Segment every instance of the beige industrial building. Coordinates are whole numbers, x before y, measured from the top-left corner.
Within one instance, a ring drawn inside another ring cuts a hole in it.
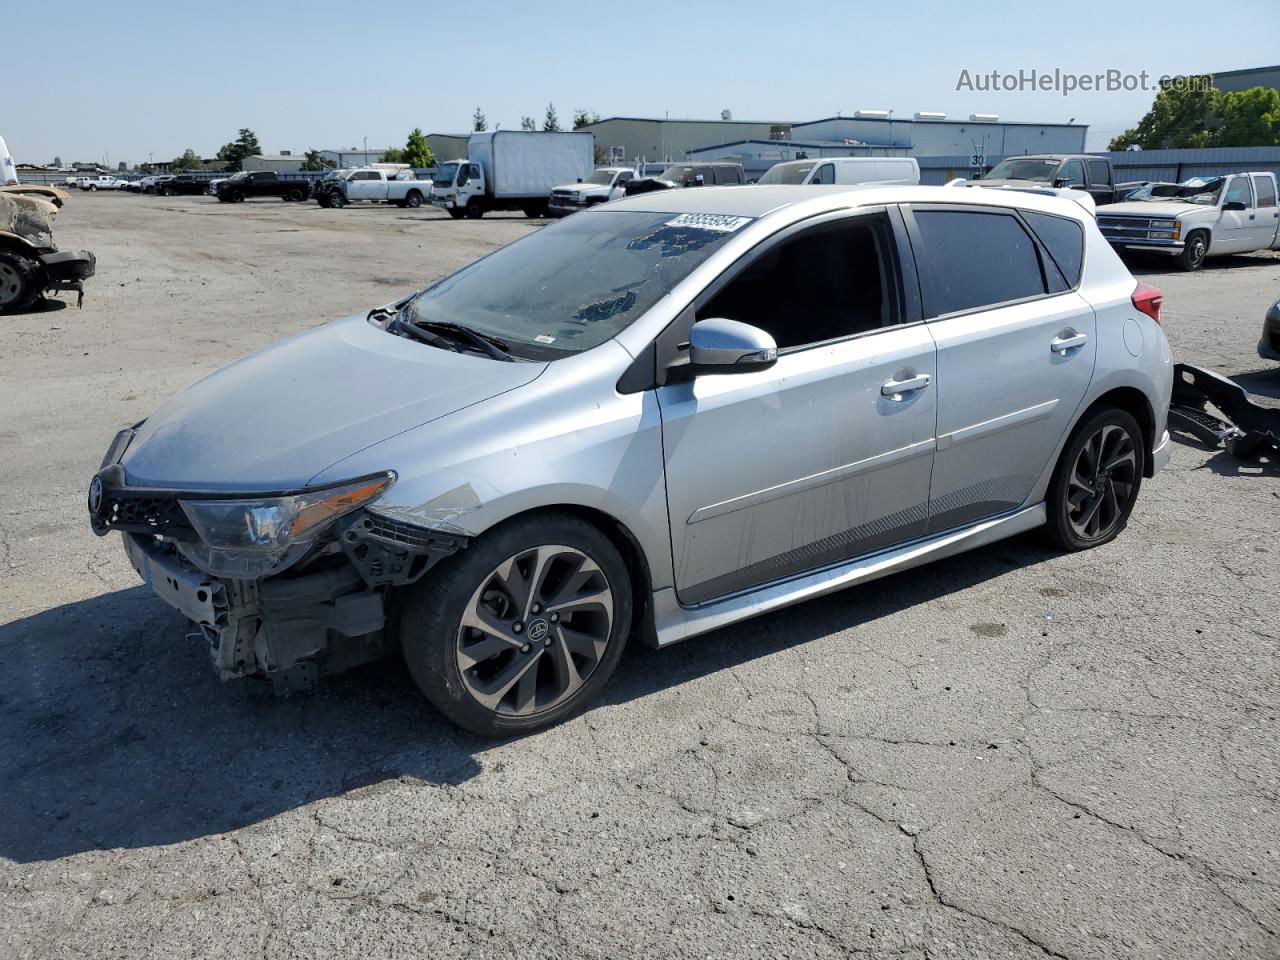
[[[241,165],[243,171],[273,171],[279,173],[291,173],[298,172],[305,161],[305,154],[282,153],[273,155],[252,155],[244,158]]]

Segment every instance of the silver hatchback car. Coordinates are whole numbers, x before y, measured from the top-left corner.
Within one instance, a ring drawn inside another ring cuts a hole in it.
[[[660,647],[749,617],[1042,526],[1055,545],[1073,551],[1106,543],[1124,527],[1142,483],[1168,461],[1172,358],[1159,322],[1160,292],[1136,283],[1083,207],[1059,196],[928,187],[752,187],[658,192],[599,206],[543,228],[404,300],[312,330],[255,353],[196,383],[114,440],[88,493],[95,532],[121,531],[130,561],[160,597],[199,626],[222,678],[262,674],[286,691],[399,648],[420,688],[449,719],[480,734],[507,735],[547,726],[581,710],[608,681],[631,635]]]

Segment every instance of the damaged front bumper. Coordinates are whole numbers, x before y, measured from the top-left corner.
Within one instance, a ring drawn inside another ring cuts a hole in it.
[[[120,531],[130,564],[156,595],[187,618],[207,647],[214,666],[222,680],[256,675],[269,679],[279,694],[312,686],[321,676],[338,673],[383,656],[395,645],[387,627],[389,599],[395,589],[418,581],[433,565],[467,545],[467,537],[420,527],[360,509],[342,518],[273,574],[244,579],[215,575],[197,565],[203,545],[184,517],[178,501],[192,493],[128,487],[117,461],[128,444],[127,430],[118,437],[91,488],[89,502],[91,524],[96,534]]]

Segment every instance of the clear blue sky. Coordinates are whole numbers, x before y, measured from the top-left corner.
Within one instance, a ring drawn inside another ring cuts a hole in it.
[[[972,74],[1055,68],[1081,74],[1113,69],[1158,74],[1223,70],[1280,63],[1280,5],[1274,0],[1243,0],[1218,7],[1200,1],[1138,5],[898,2],[866,4],[842,0],[772,3],[432,2],[223,2],[156,5],[9,1],[3,14],[5,95],[0,128],[18,162],[125,160],[170,159],[189,146],[206,157],[248,125],[268,152],[313,148],[400,145],[415,125],[429,132],[465,132],[477,104],[494,124],[515,128],[525,113],[541,121],[547,102],[554,102],[564,123],[579,105],[605,115],[716,117],[727,107],[737,119],[799,121],[867,108],[951,113],[993,112],[1009,119],[1091,123],[1091,149],[1143,115],[1154,93],[979,92],[955,89],[962,68]]]

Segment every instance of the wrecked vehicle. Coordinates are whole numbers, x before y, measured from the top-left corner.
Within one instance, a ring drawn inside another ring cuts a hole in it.
[[[1159,320],[1160,292],[1136,283],[1077,202],[1011,191],[977,191],[960,206],[948,188],[759,186],[750,190],[669,190],[599,205],[535,231],[408,298],[283,340],[202,379],[114,438],[88,491],[93,531],[121,533],[131,563],[157,595],[190,619],[223,678],[261,674],[286,691],[398,648],[420,689],[452,721],[478,734],[509,735],[552,725],[581,709],[603,689],[630,637],[660,646],[1041,526],[1060,549],[1080,550],[1108,542],[1122,531],[1144,480],[1167,463],[1171,357]]]
[[[1118,251],[1170,256],[1181,270],[1197,271],[1208,257],[1280,248],[1280,212],[1275,175],[1266,171],[1210,178],[1193,178],[1179,184],[1153,183],[1130,193],[1122,203],[1114,204],[1099,212],[1098,222],[1103,234]]]
[[[64,204],[68,196],[67,192],[49,185],[39,184],[22,184],[18,177],[16,165],[3,138],[0,136],[0,194],[12,196],[23,196],[34,197],[45,200],[60,209]]]
[[[79,303],[83,301],[83,281],[93,276],[96,266],[93,255],[85,251],[59,252],[52,236],[53,205],[41,199],[0,193],[0,313],[13,313],[28,309],[44,292],[77,291]]]

